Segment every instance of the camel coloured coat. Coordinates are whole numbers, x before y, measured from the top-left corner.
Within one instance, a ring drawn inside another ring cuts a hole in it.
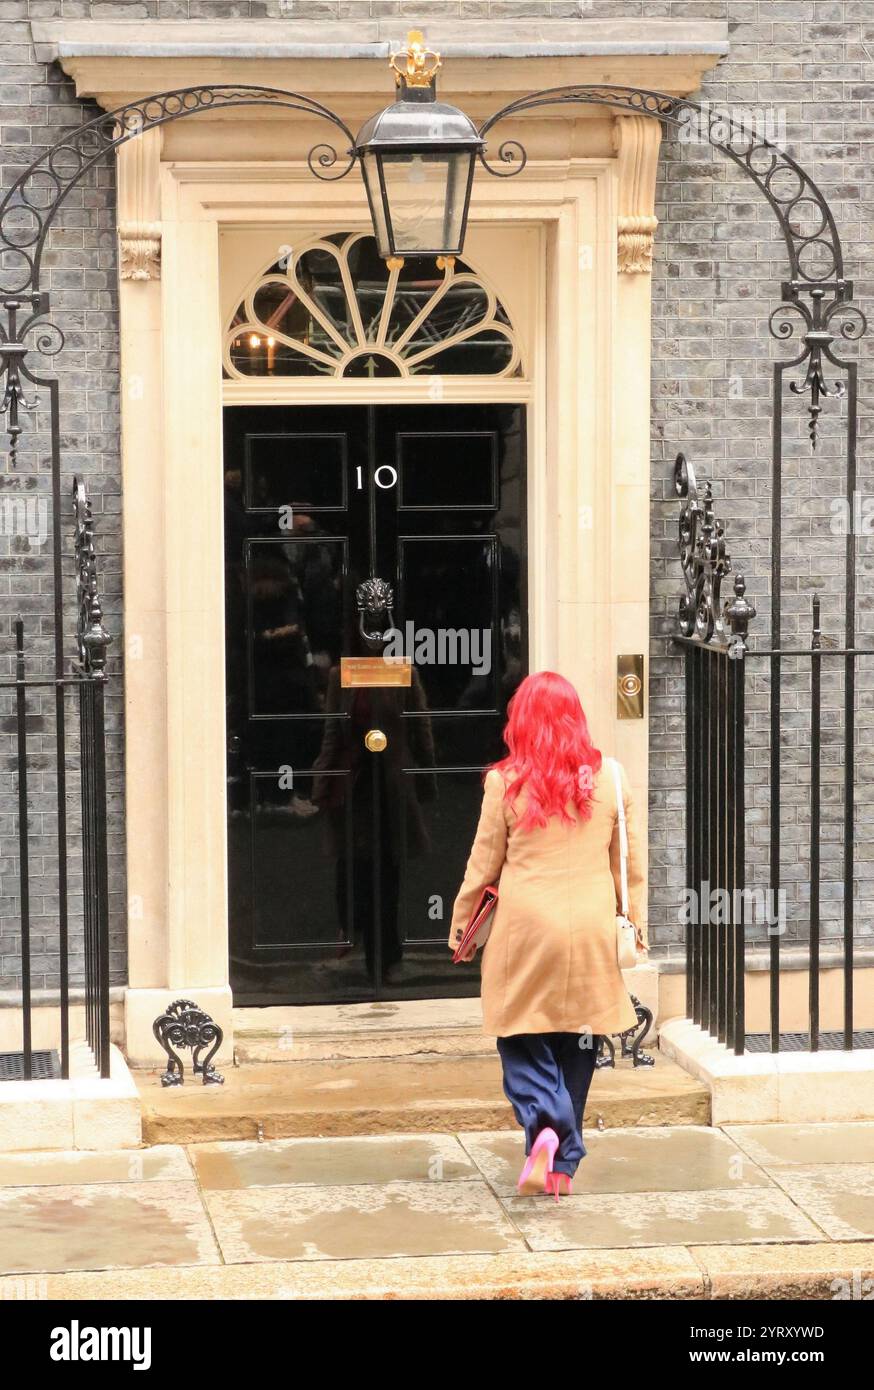
[[[486,885],[499,883],[499,899],[488,941],[482,951],[482,999],[484,1032],[493,1036],[557,1032],[613,1034],[634,1026],[637,1020],[616,959],[615,915],[621,898],[619,836],[614,776],[607,758],[594,781],[590,819],[567,824],[554,817],[546,827],[521,831],[518,822],[524,810],[524,793],[515,811],[505,798],[503,777],[494,769],[486,775],[480,819],[461,889],[455,901],[448,944],[454,950]],[[621,771],[629,841],[628,866],[629,915],[646,942],[643,907],[641,854],[627,778]]]

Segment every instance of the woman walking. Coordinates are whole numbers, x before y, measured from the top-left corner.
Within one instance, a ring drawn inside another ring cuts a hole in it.
[[[521,1193],[571,1191],[571,1180],[584,1153],[582,1119],[600,1035],[624,1031],[638,1021],[618,965],[616,917],[621,898],[619,781],[627,830],[628,915],[637,927],[638,947],[645,946],[641,896],[642,874],[626,774],[593,746],[580,700],[573,686],[557,673],[545,672],[527,676],[510,702],[505,737],[509,755],[487,771],[480,819],[463,882],[454,906],[448,945],[455,951],[485,886],[499,883],[499,897],[482,960],[483,1031],[495,1036],[503,1070],[504,1090],[525,1133],[526,1162],[518,1184]],[[463,957],[473,960],[475,945]]]

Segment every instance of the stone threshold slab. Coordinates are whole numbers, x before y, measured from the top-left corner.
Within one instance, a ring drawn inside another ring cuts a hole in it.
[[[303,1060],[323,1060],[430,1055],[495,1055],[495,1038],[482,1032],[482,1010],[479,995],[468,998],[381,1001],[327,1005],[235,1007],[232,1016],[237,1063]],[[623,974],[629,991],[651,1009],[655,1018],[658,1012],[658,972],[647,963]],[[655,1040],[655,1026],[647,1037],[647,1044]]]
[[[386,1001],[351,1004],[234,1008],[233,1017],[236,1062],[254,1062],[351,1059],[424,1055],[492,1055],[495,1050],[494,1039],[482,1033],[482,1013],[479,998],[406,1001]]]

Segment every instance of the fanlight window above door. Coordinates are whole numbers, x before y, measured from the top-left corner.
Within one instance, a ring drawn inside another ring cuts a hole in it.
[[[377,253],[374,237],[363,233],[343,233],[307,242],[254,279],[226,330],[224,344],[224,376],[231,378],[317,376],[336,378],[377,378],[483,374],[507,377],[521,374],[520,354],[508,313],[482,278],[460,259],[408,258],[400,268],[389,269]]]

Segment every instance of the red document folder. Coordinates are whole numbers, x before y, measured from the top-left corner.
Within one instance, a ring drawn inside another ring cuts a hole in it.
[[[462,956],[467,950],[472,942],[476,942],[478,948],[485,944],[492,926],[492,914],[498,900],[498,889],[493,886],[487,886],[483,891],[462,938],[453,955],[453,963],[459,963]]]

